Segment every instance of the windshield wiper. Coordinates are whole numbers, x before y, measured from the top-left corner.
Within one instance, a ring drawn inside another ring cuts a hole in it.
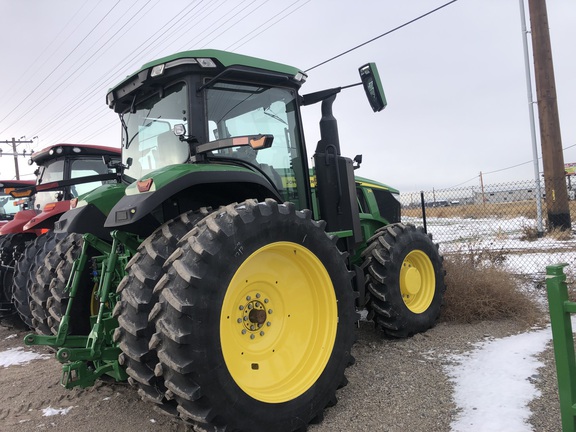
[[[276,114],[269,112],[268,113],[266,108],[265,110],[264,108],[263,113],[266,115],[288,126],[288,123]]]

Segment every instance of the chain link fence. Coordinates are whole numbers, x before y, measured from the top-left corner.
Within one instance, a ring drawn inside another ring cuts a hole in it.
[[[534,276],[539,277],[545,273],[546,266],[563,262],[574,265],[576,261],[576,238],[571,230],[549,229],[547,218],[548,210],[544,182],[539,185],[532,180],[507,183],[410,193],[401,195],[403,221],[425,226],[445,256],[465,253],[479,262],[486,261],[503,266],[513,274]],[[567,182],[567,188],[572,226],[576,227],[576,207],[575,194],[571,182]],[[542,198],[539,207],[537,198],[539,193]]]

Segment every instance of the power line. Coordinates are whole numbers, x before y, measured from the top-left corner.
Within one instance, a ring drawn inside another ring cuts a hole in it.
[[[457,1],[458,0],[453,0],[449,2],[420,16],[409,21],[393,29],[386,32],[363,43],[354,47],[316,65],[305,70],[307,72],[318,67],[338,58],[372,42],[382,37],[392,33],[419,20],[440,10]]]
[[[533,162],[532,158],[531,160],[521,163],[488,172],[482,172],[482,175],[486,175],[500,172],[504,171],[528,164],[533,163]],[[471,181],[476,180],[479,176],[477,175],[463,182],[448,188],[446,189],[452,189],[470,182]],[[562,150],[566,150],[571,148],[576,147],[576,144],[574,144],[563,148]],[[539,161],[542,157],[541,156],[537,158]]]
[[[8,117],[18,108],[43,84],[47,81],[49,77],[53,75],[63,64],[82,44],[95,30],[106,18],[116,7],[120,2],[120,0],[118,0],[106,14],[88,33],[58,65],[29,93],[26,97],[22,99],[20,103],[15,107],[0,121],[4,121]],[[6,127],[0,133],[4,133],[8,129],[15,124],[24,117],[28,113],[26,113]]]

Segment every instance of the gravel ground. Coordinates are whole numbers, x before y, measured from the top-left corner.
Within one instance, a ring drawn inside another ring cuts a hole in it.
[[[338,392],[339,404],[326,410],[324,422],[309,428],[310,432],[411,431],[447,432],[458,411],[452,399],[452,386],[443,369],[449,364],[448,355],[470,351],[475,342],[508,336],[524,330],[512,320],[467,325],[442,323],[425,333],[408,339],[398,340],[384,339],[373,331],[371,323],[361,322],[358,331],[358,340],[353,351],[357,362],[346,371],[350,383]],[[0,368],[0,431],[22,432],[69,428],[78,432],[120,430],[125,432],[162,431],[185,432],[185,426],[153,411],[150,404],[139,400],[135,390],[126,384],[99,383],[93,388],[67,391],[58,385],[60,365],[52,359],[34,361],[25,365]],[[560,422],[553,351],[549,348],[539,357],[545,364],[533,378],[543,395],[530,404],[533,415],[531,420],[534,431],[560,431]],[[0,326],[0,351],[19,347],[25,332]],[[72,407],[67,414],[44,417],[42,409]],[[37,352],[48,353],[41,348],[36,348]]]

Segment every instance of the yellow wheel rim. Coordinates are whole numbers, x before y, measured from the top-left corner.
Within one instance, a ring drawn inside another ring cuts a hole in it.
[[[335,343],[338,319],[337,302],[330,276],[321,261],[306,248],[292,242],[276,242],[260,248],[249,256],[238,269],[231,280],[223,302],[220,320],[220,340],[225,363],[233,379],[242,390],[253,398],[266,403],[279,403],[292,400],[307,391],[318,379],[328,363]]]
[[[432,302],[435,292],[435,286],[436,286],[434,269],[431,261],[427,254],[420,250],[412,250],[405,258],[402,264],[400,275],[400,287],[403,300],[405,304],[412,313],[422,313],[426,311]]]

